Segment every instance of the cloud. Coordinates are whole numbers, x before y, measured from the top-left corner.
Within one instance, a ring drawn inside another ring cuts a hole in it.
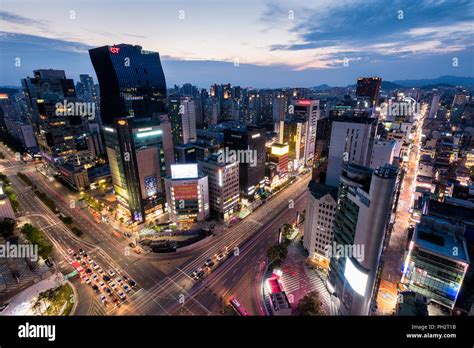
[[[33,26],[38,28],[42,30],[46,30],[48,29],[48,25],[44,22],[36,20],[21,16],[11,12],[4,11],[0,11],[0,20],[14,24],[21,25],[29,26]]]
[[[381,57],[391,56],[403,59],[413,55],[434,55],[461,51],[474,44],[473,26],[474,14],[474,2],[467,0],[438,1],[432,0],[417,1],[395,0],[389,3],[371,0],[363,1],[340,1],[314,9],[309,9],[302,6],[294,10],[295,14],[304,13],[302,17],[295,21],[290,31],[296,34],[298,40],[285,44],[270,45],[269,50],[282,52],[297,51],[303,54],[313,53],[315,57],[319,57],[319,66],[331,67],[343,54],[353,59],[371,58],[375,61]],[[268,8],[262,14],[264,21],[270,22],[274,16],[281,17],[286,10],[279,5],[268,4]]]

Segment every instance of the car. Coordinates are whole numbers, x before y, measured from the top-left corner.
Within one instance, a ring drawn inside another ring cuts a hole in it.
[[[82,262],[81,265],[82,267],[86,267],[87,265],[87,263],[86,262]]]
[[[83,254],[84,252],[84,250],[83,249],[79,249],[79,254]]]
[[[104,275],[102,279],[107,282],[108,282],[112,279],[106,275],[105,276]]]
[[[73,258],[77,258],[78,255],[75,253],[73,254]]]
[[[74,253],[72,249],[67,249],[67,253],[70,255]]]
[[[116,273],[115,273],[111,268],[108,272],[111,277],[115,276]]]
[[[105,283],[101,282],[100,281],[99,285],[103,290],[106,286]]]
[[[124,301],[126,300],[126,298],[125,294],[121,291],[120,291],[117,293],[121,300]]]
[[[219,261],[223,259],[224,258],[224,254],[221,252],[217,254],[217,260]]]
[[[85,281],[86,284],[90,284],[91,282],[90,278],[86,278]]]
[[[197,279],[201,278],[205,273],[205,272],[201,270],[201,271],[197,273],[196,278]]]
[[[128,277],[125,275],[124,276],[123,274],[122,279],[126,281],[128,280]]]
[[[91,274],[92,272],[93,271],[89,268],[87,268],[85,272],[88,274]]]
[[[76,268],[77,272],[79,272],[79,273],[84,271],[84,269],[80,266]]]
[[[104,295],[100,295],[99,298],[102,302],[103,304],[107,306],[107,300],[105,296]]]
[[[113,294],[111,289],[109,288],[105,288],[104,291],[108,294],[110,295],[108,296],[112,296],[112,294]]]
[[[3,312],[9,305],[9,303],[5,303],[5,304],[0,305],[0,312]]]
[[[131,291],[131,288],[127,285],[125,284],[123,287],[124,291],[127,293]]]
[[[95,292],[98,292],[99,291],[99,287],[97,285],[93,285],[92,288]]]
[[[115,290],[117,286],[116,285],[114,282],[112,282],[109,284],[110,288],[113,288],[111,289]]]
[[[119,285],[122,285],[123,281],[120,277],[119,279],[118,277],[117,282]]]
[[[93,259],[89,258],[88,257],[87,261],[90,265],[91,264],[93,263]]]
[[[205,265],[205,266],[210,267],[212,267],[214,265],[214,261],[210,258],[206,260]]]
[[[132,288],[136,287],[137,285],[135,281],[133,280],[129,280],[129,283]]]
[[[119,299],[115,298],[114,297],[113,302],[117,307],[120,307],[120,303]]]
[[[104,271],[100,268],[96,271],[101,275],[105,274],[104,273]]]
[[[99,269],[99,265],[95,264],[97,263],[92,263],[92,266],[94,270],[95,270]]]
[[[94,281],[98,281],[98,275],[97,274],[93,274],[92,277],[92,278]]]

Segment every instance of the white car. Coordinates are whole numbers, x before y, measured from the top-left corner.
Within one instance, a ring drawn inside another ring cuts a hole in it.
[[[86,284],[90,284],[91,282],[90,278],[86,278],[85,281]]]
[[[93,263],[92,266],[94,270],[97,270],[99,267],[100,266],[95,263]]]
[[[67,249],[67,253],[69,254],[73,254],[75,252],[71,249]]]
[[[119,279],[118,277],[117,282],[119,285],[122,285],[123,281],[120,277]]]
[[[110,268],[109,272],[108,272],[111,277],[115,276],[115,272],[111,269]]]
[[[100,268],[96,271],[101,275],[105,274],[104,273],[104,271]]]
[[[102,289],[106,287],[105,283],[101,282],[100,281],[99,285]]]
[[[126,298],[125,294],[121,291],[120,291],[117,293],[119,297],[123,300]]]
[[[97,274],[93,274],[92,278],[95,282],[96,281],[99,279]]]
[[[115,283],[111,282],[110,281],[109,285],[111,289],[115,290],[116,288],[117,287]]]

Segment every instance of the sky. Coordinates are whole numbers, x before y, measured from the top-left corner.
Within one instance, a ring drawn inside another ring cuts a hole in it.
[[[215,83],[229,83],[253,88],[308,87],[324,84],[343,86],[354,83],[358,76],[379,76],[388,81],[408,79],[435,78],[443,75],[474,76],[474,0],[316,0],[294,1],[241,0],[237,1],[191,0],[158,1],[154,0],[77,0],[73,2],[54,0],[0,0],[0,85],[20,85],[20,79],[33,74],[33,70],[41,68],[64,69],[68,77],[77,79],[79,74],[95,75],[88,53],[89,48],[120,43],[139,44],[146,50],[159,51],[168,85],[190,83],[206,88]]]

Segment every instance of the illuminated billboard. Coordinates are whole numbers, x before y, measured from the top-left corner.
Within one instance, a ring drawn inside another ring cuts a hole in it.
[[[271,154],[279,156],[281,156],[285,154],[288,154],[289,150],[289,145],[285,144],[285,145],[280,144],[276,144],[271,147]]]
[[[198,168],[197,164],[173,164],[175,165],[171,165],[171,175],[172,179],[188,179],[197,178],[198,176]]]
[[[196,184],[187,184],[185,185],[173,186],[174,197],[176,201],[188,201],[197,200],[198,198],[198,189]]]
[[[344,271],[344,276],[350,285],[352,289],[362,296],[365,296],[366,289],[368,278],[368,274],[361,271],[357,268],[349,258],[346,258],[345,270]]]

